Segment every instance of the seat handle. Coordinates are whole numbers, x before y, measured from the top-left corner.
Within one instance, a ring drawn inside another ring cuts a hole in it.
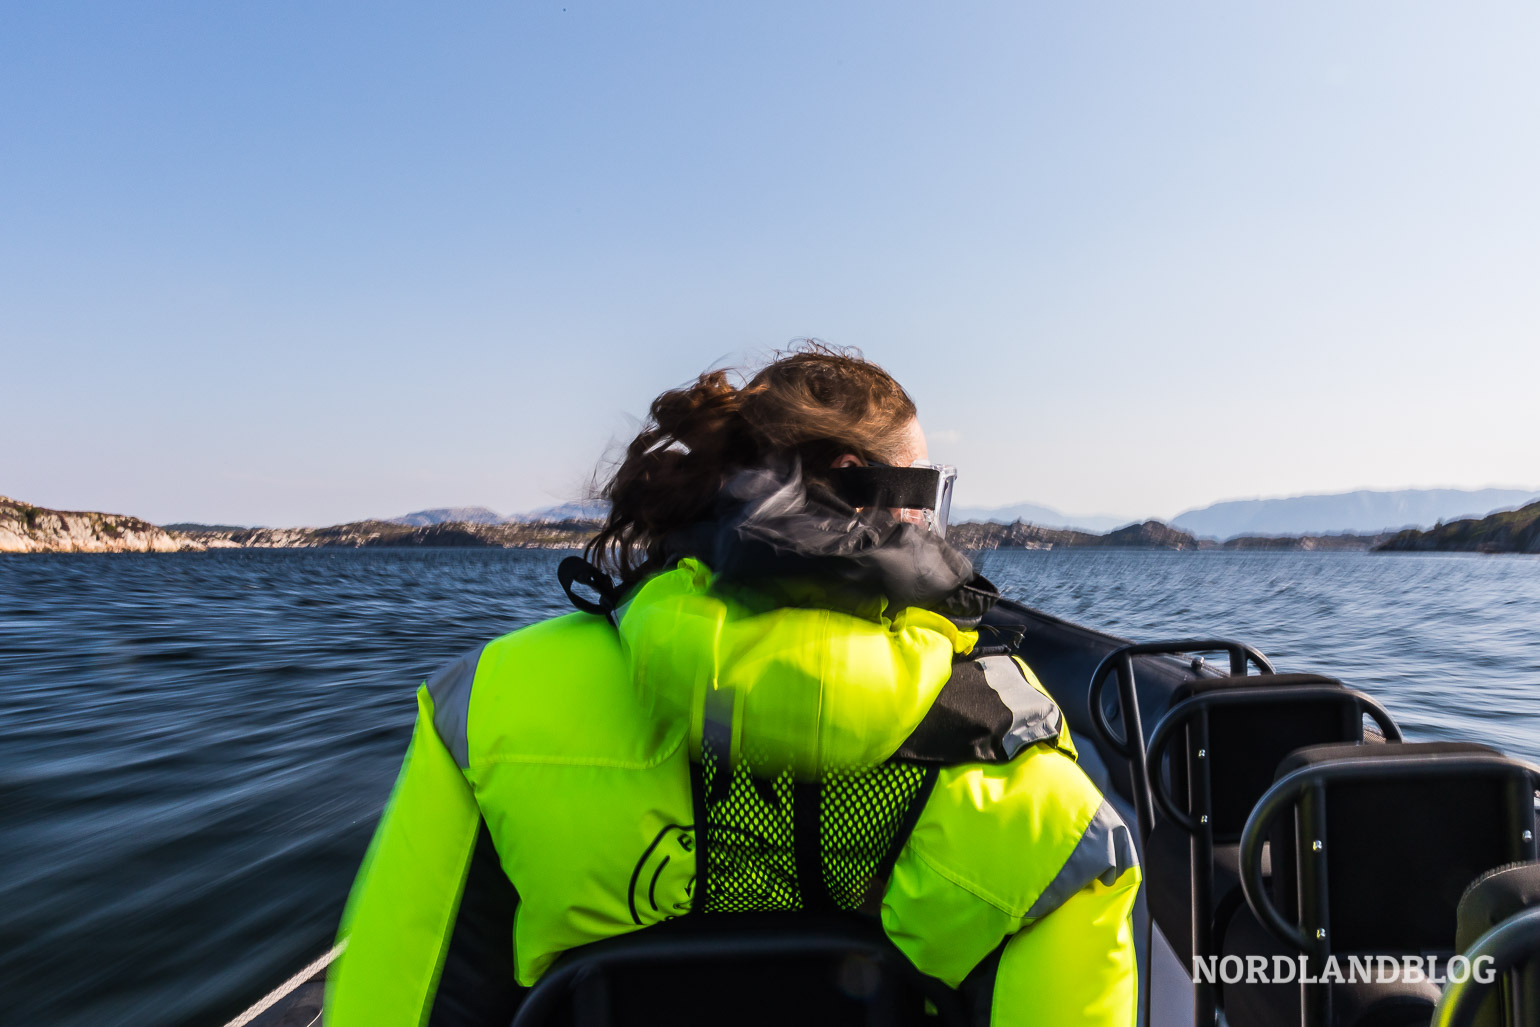
[[[1260,674],[1276,673],[1267,657],[1250,645],[1229,639],[1178,639],[1129,644],[1115,649],[1102,659],[1093,673],[1088,694],[1091,720],[1101,741],[1124,759],[1132,758],[1134,740],[1126,729],[1122,737],[1115,734],[1102,701],[1107,680],[1116,670],[1120,686],[1120,708],[1125,697],[1123,685],[1127,683],[1129,692],[1134,692],[1132,657],[1140,655],[1173,655],[1185,653],[1226,652],[1230,658],[1232,676],[1245,676],[1249,665],[1255,665]],[[1123,710],[1125,724],[1131,719],[1127,710]]]
[[[1232,675],[1245,675],[1249,664],[1255,664],[1261,673],[1274,674],[1273,666],[1264,655],[1249,645],[1228,639],[1178,639],[1124,645],[1106,654],[1093,673],[1088,694],[1089,712],[1093,730],[1100,742],[1128,762],[1140,841],[1147,840],[1154,827],[1154,812],[1146,766],[1146,757],[1142,725],[1138,706],[1133,657],[1140,655],[1167,655],[1223,651],[1229,653]],[[1106,713],[1103,697],[1106,682],[1115,670],[1118,681],[1118,707],[1122,714],[1124,729],[1121,737],[1115,733]]]
[[[1473,1027],[1483,1000],[1501,976],[1527,960],[1540,960],[1540,907],[1533,907],[1522,911],[1502,921],[1480,937],[1465,954],[1471,968],[1477,966],[1479,960],[1491,959],[1493,973],[1484,982],[1474,973],[1467,973],[1460,981],[1452,980],[1446,985],[1434,1012],[1432,1027]]]
[[[1428,759],[1381,756],[1351,756],[1321,764],[1298,768],[1278,780],[1258,801],[1243,828],[1239,853],[1239,877],[1246,900],[1261,922],[1281,940],[1308,954],[1322,950],[1318,939],[1309,939],[1302,927],[1286,920],[1266,895],[1261,866],[1262,848],[1274,820],[1309,792],[1314,793],[1314,813],[1320,816],[1326,782],[1426,777],[1432,774],[1479,773],[1498,775],[1522,782],[1531,792],[1540,779],[1540,767],[1496,753],[1465,753]],[[1540,840],[1531,832],[1524,834],[1518,858],[1531,860],[1540,854]],[[1325,831],[1323,820],[1312,829]],[[1317,854],[1300,853],[1301,860]]]

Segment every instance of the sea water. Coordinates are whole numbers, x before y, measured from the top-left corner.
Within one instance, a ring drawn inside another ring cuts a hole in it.
[[[5,1023],[76,1025],[221,1024],[330,942],[346,891],[399,764],[414,716],[414,687],[436,666],[496,635],[568,609],[555,580],[556,553],[448,549],[400,551],[221,551],[202,554],[4,557],[0,561],[0,1014]],[[1272,657],[1279,670],[1328,672],[1380,698],[1413,739],[1473,739],[1540,761],[1540,560],[1531,557],[1072,550],[980,553],[976,561],[1007,595],[1063,617],[1134,639],[1216,634],[1250,641]]]

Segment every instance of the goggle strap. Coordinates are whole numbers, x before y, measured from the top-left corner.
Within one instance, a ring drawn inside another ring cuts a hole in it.
[[[930,467],[850,466],[831,471],[836,491],[844,501],[855,507],[880,507],[933,510],[937,504],[941,471]]]

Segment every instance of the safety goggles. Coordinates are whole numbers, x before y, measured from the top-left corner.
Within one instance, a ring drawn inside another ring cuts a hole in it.
[[[837,491],[844,500],[857,507],[880,507],[919,511],[925,527],[943,539],[946,534],[957,471],[953,466],[918,461],[906,468],[877,464],[839,468],[833,472]]]

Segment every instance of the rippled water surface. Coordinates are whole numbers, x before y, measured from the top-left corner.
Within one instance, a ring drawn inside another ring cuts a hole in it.
[[[0,993],[6,1024],[219,1024],[324,947],[410,731],[415,685],[434,667],[482,640],[567,608],[553,577],[558,554],[484,550],[320,551],[0,558]],[[1252,641],[1281,669],[1329,672],[1380,697],[1414,738],[1471,738],[1540,761],[1540,559],[1508,557],[1068,551],[981,554],[979,564],[1009,595],[1064,617],[1131,637],[1224,633]]]

